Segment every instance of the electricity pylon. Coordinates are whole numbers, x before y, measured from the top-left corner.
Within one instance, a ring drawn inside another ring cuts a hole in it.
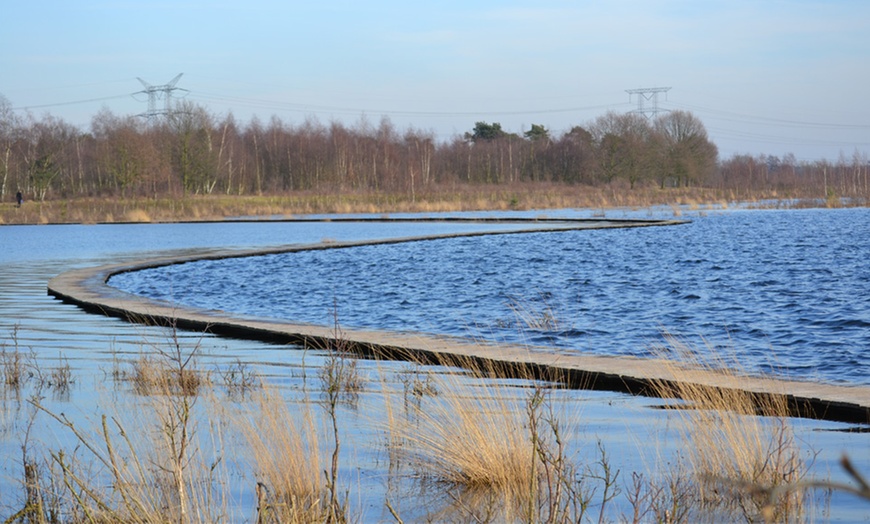
[[[148,111],[140,115],[149,119],[158,116],[170,114],[172,108],[171,104],[172,92],[177,90],[184,91],[188,90],[176,87],[174,87],[184,73],[180,73],[166,84],[158,86],[153,86],[141,78],[136,77],[145,88],[145,90],[133,94],[145,93],[148,97]],[[163,98],[164,104],[163,109],[157,110],[157,99]]]
[[[634,113],[639,113],[650,119],[649,112],[654,118],[659,112],[668,111],[659,109],[658,104],[660,93],[667,93],[672,87],[656,87],[654,88],[642,88],[626,90],[629,93],[631,102],[631,95],[637,95],[637,102],[638,106],[636,110],[632,111]],[[645,102],[652,101],[652,107],[647,109]]]

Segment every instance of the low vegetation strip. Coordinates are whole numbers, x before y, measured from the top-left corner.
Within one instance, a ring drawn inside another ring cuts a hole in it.
[[[120,273],[199,260],[252,256],[317,249],[340,249],[371,244],[386,244],[453,237],[602,228],[671,225],[677,221],[544,220],[529,222],[529,228],[400,238],[357,242],[333,242],[268,249],[207,251],[193,255],[158,258],[131,263],[73,270],[57,276],[48,283],[48,294],[86,310],[133,321],[223,335],[319,348],[342,347],[362,357],[400,359],[423,363],[480,366],[526,377],[533,376],[562,383],[568,387],[617,391],[643,395],[679,397],[686,386],[748,393],[763,404],[773,398],[785,402],[794,416],[864,424],[870,423],[870,387],[847,386],[748,376],[677,365],[669,361],[624,357],[558,354],[518,345],[494,344],[436,335],[350,329],[283,322],[275,320],[229,316],[225,313],[158,301],[126,293],[107,284],[110,277]]]

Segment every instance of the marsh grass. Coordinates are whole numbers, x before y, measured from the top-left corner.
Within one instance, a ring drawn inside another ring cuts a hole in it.
[[[23,445],[21,487],[10,522],[223,522],[243,520],[260,523],[345,522],[367,518],[350,510],[348,478],[339,475],[339,457],[360,452],[342,440],[349,434],[341,426],[357,404],[386,408],[370,417],[387,439],[366,443],[388,453],[389,465],[385,482],[402,486],[386,490],[385,506],[394,520],[403,522],[403,512],[415,521],[559,523],[578,522],[775,522],[801,521],[812,513],[804,492],[824,484],[805,480],[807,468],[788,420],[788,408],[782,396],[765,397],[726,389],[700,386],[690,380],[661,382],[658,393],[683,399],[672,415],[679,423],[679,456],[657,461],[648,472],[624,472],[616,467],[605,442],[584,433],[584,419],[575,397],[521,367],[454,358],[433,368],[412,361],[381,382],[382,393],[370,386],[336,320],[334,341],[319,353],[318,387],[310,393],[304,380],[300,392],[274,389],[240,361],[217,373],[223,382],[201,379],[209,374],[198,367],[198,345],[185,348],[174,333],[147,358],[132,361],[128,370],[113,357],[119,380],[130,381],[135,394],[87,425],[77,418],[52,411],[36,396],[26,405],[69,435],[70,444],[38,453],[35,446]],[[691,349],[673,340],[670,355],[683,355],[672,363],[671,375],[688,379],[688,365],[702,366]],[[707,361],[703,366],[727,377],[726,363]],[[857,474],[853,492],[870,494],[864,478]],[[219,387],[244,389],[244,395],[216,395]],[[372,398],[383,394],[383,403]]]
[[[137,394],[145,396],[168,394],[181,394],[187,396],[195,396],[202,386],[209,383],[208,374],[202,371],[186,365],[180,369],[174,368],[173,364],[159,357],[144,354],[130,364],[130,369],[122,375],[127,379]]]
[[[57,365],[46,368],[40,364],[36,354],[33,350],[25,351],[19,344],[18,335],[20,329],[16,326],[11,333],[12,343],[9,348],[6,343],[0,344],[0,399],[14,398],[21,399],[24,392],[31,386],[35,389],[31,394],[39,396],[47,390],[56,398],[60,399],[68,396],[71,387],[75,382],[69,362],[63,355],[59,355]]]
[[[415,466],[420,476],[430,476],[437,480],[474,489],[489,488],[506,493],[509,498],[518,496],[526,489],[529,479],[538,476],[528,452],[529,437],[522,412],[521,403],[497,396],[491,391],[480,390],[471,395],[442,395],[419,411],[414,433],[409,434],[406,429],[405,441],[410,442],[415,450]]]
[[[674,337],[669,337],[671,350],[682,356],[679,360],[664,361],[673,380],[655,382],[654,388],[660,396],[682,398],[681,409],[677,410],[681,422],[680,435],[685,443],[684,455],[696,488],[701,506],[714,510],[722,510],[731,515],[739,515],[748,522],[767,519],[776,522],[799,520],[807,513],[809,500],[796,491],[778,499],[774,507],[770,507],[768,499],[746,486],[761,486],[771,489],[800,482],[808,472],[809,464],[804,460],[789,419],[790,411],[785,394],[757,394],[734,387],[714,387],[693,381],[693,370],[700,369],[739,380],[740,373],[734,363],[718,359],[702,359],[695,350]]]
[[[68,359],[60,355],[58,358],[58,365],[50,369],[45,380],[45,384],[51,391],[55,399],[62,399],[69,400],[71,389],[75,382]]]
[[[26,451],[23,463],[23,495],[20,510],[11,515],[9,522],[94,522],[165,523],[224,522],[241,520],[237,498],[241,483],[250,483],[245,491],[256,494],[255,523],[336,523],[348,521],[345,508],[330,491],[337,482],[326,476],[330,442],[315,416],[316,404],[304,399],[299,404],[288,401],[282,393],[260,385],[237,403],[228,404],[225,397],[216,395],[212,384],[201,384],[194,392],[177,387],[178,379],[153,382],[149,396],[136,396],[119,405],[114,399],[112,412],[101,415],[96,423],[82,424],[81,420],[48,409],[37,397],[30,400],[32,406],[71,436],[71,445],[46,450],[42,456],[35,451]],[[170,361],[166,367],[192,371],[196,370]]]
[[[495,365],[464,362],[463,368],[420,379],[417,372],[403,371],[397,379],[403,385],[404,417],[388,404],[387,429],[392,471],[408,467],[423,490],[430,494],[426,519],[437,521],[514,522],[578,522],[588,520],[593,506],[600,510],[600,519],[617,493],[618,471],[613,470],[603,447],[599,447],[600,459],[590,466],[579,465],[569,449],[569,435],[574,435],[576,419],[562,411],[551,399],[552,385],[533,381],[530,377],[507,379],[506,370]],[[401,513],[388,501],[388,506],[395,517]]]
[[[545,293],[539,293],[537,298],[533,300],[523,299],[515,297],[510,297],[507,302],[507,306],[513,313],[516,321],[515,324],[521,331],[529,330],[540,331],[556,331],[562,329],[562,323],[559,316],[556,311],[549,303],[549,294]]]
[[[657,396],[682,398],[671,413],[678,426],[677,456],[658,457],[651,471],[622,473],[613,466],[602,442],[595,442],[598,458],[586,453],[577,456],[578,449],[587,449],[594,444],[578,435],[583,423],[581,415],[562,412],[551,399],[555,386],[495,365],[460,361],[458,371],[441,373],[431,381],[438,395],[414,394],[422,380],[407,369],[399,375],[406,416],[387,405],[391,471],[408,467],[425,492],[442,506],[428,510],[427,519],[490,522],[603,522],[617,517],[624,522],[799,522],[815,516],[814,500],[801,492],[814,457],[812,451],[803,451],[790,422],[791,410],[785,394],[757,394],[736,388],[706,386],[695,381],[699,368],[706,374],[718,374],[723,383],[739,384],[741,375],[733,363],[717,357],[702,359],[693,349],[672,338],[667,371],[673,379],[653,384]],[[388,495],[388,506],[393,515],[402,515]]]
[[[422,398],[430,396],[437,396],[439,392],[431,373],[424,370],[420,364],[404,366],[396,377],[403,387],[403,401],[405,410],[407,411],[412,408],[419,410],[422,405]]]
[[[211,375],[196,364],[201,348],[198,340],[189,347],[185,347],[175,327],[171,326],[167,329],[165,341],[146,345],[140,354],[138,359],[128,364],[129,369],[125,370],[116,369],[115,376],[123,382],[129,382],[137,394],[144,396],[172,394],[187,397],[196,397],[200,388],[211,388]]]
[[[197,433],[204,422],[199,406],[203,385],[194,366],[198,345],[188,350],[181,346],[176,332],[171,330],[170,344],[158,348],[156,356],[139,358],[125,378],[133,383],[133,390],[141,395],[119,404],[115,400],[109,414],[104,414],[92,428],[80,426],[82,420],[49,410],[38,393],[28,401],[35,411],[52,420],[69,435],[74,446],[46,450],[39,459],[34,452],[25,452],[23,463],[26,491],[24,509],[26,522],[182,522],[214,521],[225,506],[216,491],[211,489],[220,474],[219,460],[208,462],[207,457],[220,456],[205,448],[210,441],[198,439]],[[71,382],[68,363],[63,363],[44,380],[60,388]],[[212,442],[221,435],[211,434]]]
[[[701,188],[671,188],[664,190],[653,188],[596,187],[550,183],[517,183],[504,186],[452,185],[448,187],[436,187],[412,196],[404,193],[362,192],[330,193],[299,192],[268,195],[187,195],[176,198],[168,196],[133,198],[110,197],[96,198],[79,198],[64,200],[28,201],[20,209],[9,203],[0,203],[0,224],[92,223],[103,222],[169,222],[182,220],[207,221],[238,217],[271,219],[311,214],[360,213],[373,214],[396,213],[427,213],[482,210],[516,210],[584,208],[588,209],[635,208],[691,202],[716,202],[737,200],[737,193]],[[763,202],[772,196],[768,193],[760,193],[753,198]]]
[[[249,449],[248,455],[257,480],[257,523],[302,523],[340,521],[330,504],[332,499],[324,483],[324,444],[309,402],[294,406],[293,410],[289,409],[287,401],[275,391],[263,388],[252,395],[247,407],[241,407],[236,414],[236,427],[240,428]]]
[[[148,402],[124,406],[124,412],[103,416],[94,427],[81,427],[63,414],[55,414],[34,400],[35,405],[73,436],[74,447],[50,450],[44,461],[44,477],[53,480],[41,489],[41,500],[52,500],[45,508],[40,521],[57,522],[132,522],[136,523],[179,522],[216,522],[227,507],[220,491],[211,489],[225,480],[218,462],[207,459],[215,454],[204,448],[205,441],[195,438],[203,423],[189,419],[194,410],[184,413],[184,402],[167,394],[151,397]],[[56,515],[61,517],[50,518],[46,515]]]
[[[26,361],[26,355],[18,349],[8,349],[4,347],[0,352],[0,371],[2,371],[2,383],[5,390],[16,392],[20,391],[28,379],[30,375]]]
[[[0,348],[0,381],[5,397],[8,391],[18,394],[28,377],[27,368],[33,368],[33,366],[26,365],[26,358],[19,344],[19,334],[20,328],[17,324],[13,326],[10,334],[11,342],[11,348],[4,342]]]
[[[237,358],[234,362],[222,369],[217,369],[217,374],[220,378],[227,395],[231,399],[236,399],[243,400],[248,395],[261,388],[262,384],[261,379],[251,365],[250,365]]]

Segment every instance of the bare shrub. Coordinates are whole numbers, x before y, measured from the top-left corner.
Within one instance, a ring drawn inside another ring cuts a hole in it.
[[[249,394],[260,387],[261,383],[259,377],[254,369],[248,364],[237,359],[234,363],[222,370],[218,370],[218,374],[225,389],[229,397],[235,399],[243,399]]]

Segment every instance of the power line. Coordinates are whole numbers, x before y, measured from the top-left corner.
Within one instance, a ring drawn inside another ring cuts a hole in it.
[[[751,123],[762,125],[789,127],[798,127],[854,130],[870,129],[870,124],[849,124],[826,122],[814,122],[744,114],[722,110],[712,109],[700,106],[682,103],[678,104],[674,103],[675,106],[708,113],[719,119],[729,121],[744,123]]]
[[[546,114],[578,112],[610,108],[623,104],[609,104],[581,107],[569,107],[538,109],[461,111],[426,111],[360,108],[340,106],[329,106],[279,102],[280,101],[226,96],[198,92],[191,94],[192,98],[205,101],[239,105],[250,107],[283,111],[300,112],[350,114],[361,114],[366,113],[390,116],[459,117],[488,115],[501,116]]]
[[[11,108],[13,110],[20,111],[25,111],[29,110],[64,106],[81,104],[98,102],[129,97],[129,93],[124,95],[119,95],[97,98],[74,101],[50,103],[46,104],[24,106]]]

